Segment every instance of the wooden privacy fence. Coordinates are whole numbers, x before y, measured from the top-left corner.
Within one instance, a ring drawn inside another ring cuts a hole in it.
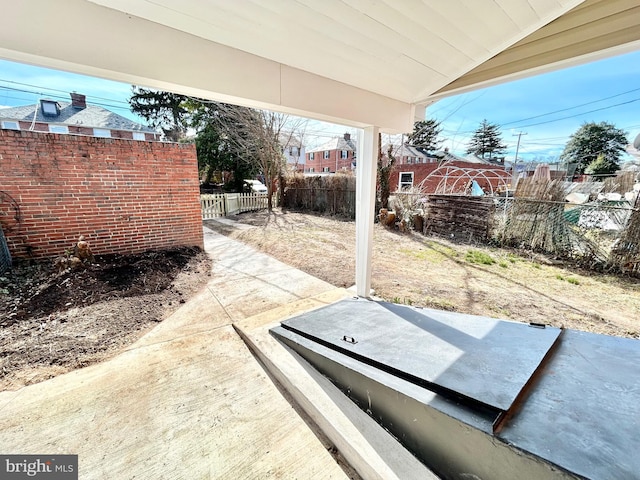
[[[424,233],[434,233],[442,235],[453,235],[457,238],[484,240],[488,239],[491,235],[493,215],[495,208],[492,198],[449,195],[429,195],[426,199],[426,213],[424,225]]]
[[[224,194],[204,194],[200,196],[201,207],[202,211],[202,219],[204,220],[227,216],[249,211],[256,211],[268,208],[268,198],[267,194],[261,193],[226,193]],[[274,193],[274,205],[277,201],[276,196]]]
[[[307,211],[312,211],[343,216],[348,218],[355,219],[355,189],[347,189],[316,187],[308,187],[288,186],[285,192],[284,203],[284,207],[292,209]]]

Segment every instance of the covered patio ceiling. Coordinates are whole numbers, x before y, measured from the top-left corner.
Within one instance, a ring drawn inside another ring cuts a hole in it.
[[[378,132],[403,133],[411,131],[415,120],[423,119],[425,106],[444,96],[640,48],[640,5],[634,0],[163,0],[0,0],[5,21],[0,31],[0,57],[220,101],[261,108],[362,128],[358,149],[356,208],[356,289],[359,296],[370,295]]]
[[[635,49],[640,45],[640,4],[635,0],[449,0],[445,1],[395,0],[56,0],[31,0],[17,1],[0,0],[7,20],[0,31],[0,57],[214,99],[277,110],[358,127],[374,124],[389,132],[410,132],[414,119],[422,117],[424,106],[445,95]]]

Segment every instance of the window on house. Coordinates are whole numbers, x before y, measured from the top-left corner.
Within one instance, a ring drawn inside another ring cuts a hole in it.
[[[313,160],[314,158],[314,153],[309,153],[309,160]]]
[[[59,125],[49,125],[49,132],[51,133],[64,134],[68,134],[69,132],[68,128],[67,126]]]
[[[413,185],[414,172],[401,172],[399,178],[399,188],[400,190],[404,190],[412,187]]]
[[[324,151],[323,158],[325,159],[329,159],[330,157],[330,152],[328,151]]]
[[[294,146],[295,147],[291,147],[290,152],[291,155],[294,156],[298,156],[299,154],[299,152],[298,147]]]
[[[341,150],[341,159],[347,159],[348,157],[348,151],[346,150]]]
[[[310,167],[308,170],[309,173],[314,173],[315,171],[314,167]]]
[[[58,116],[60,112],[59,105],[57,102],[50,100],[41,100],[40,102],[41,110],[43,115],[53,117]]]
[[[326,172],[330,172],[330,168],[328,167],[323,167],[322,171],[326,173]]]
[[[146,137],[144,133],[140,132],[133,132],[133,140],[137,140],[142,141],[146,140]]]
[[[93,128],[94,136],[99,137],[111,138],[111,132],[109,129],[105,129]]]
[[[19,122],[15,121],[2,121],[1,124],[2,128],[5,129],[20,130]]]

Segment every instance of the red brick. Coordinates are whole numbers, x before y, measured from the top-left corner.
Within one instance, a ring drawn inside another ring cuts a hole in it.
[[[198,187],[197,162],[194,146],[76,136],[56,135],[22,131],[0,130],[0,156],[2,163],[0,182],[3,191],[17,200],[21,211],[21,228],[5,232],[12,255],[16,257],[26,257],[28,252],[37,257],[57,256],[76,241],[79,235],[85,235],[95,253],[130,253],[181,245],[203,245]]]

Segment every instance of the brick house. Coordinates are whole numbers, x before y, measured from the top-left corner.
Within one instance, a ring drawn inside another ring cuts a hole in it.
[[[445,181],[450,186],[456,185],[453,191],[447,193],[464,193],[466,182],[457,180],[468,176],[475,179],[486,191],[495,191],[509,183],[511,179],[510,173],[505,170],[505,166],[499,162],[491,162],[475,157],[462,158],[445,151],[428,154],[428,161],[424,163],[417,162],[407,163],[397,162],[391,172],[390,177],[391,189],[397,191],[409,188],[420,186],[425,193],[436,193],[440,184]]]
[[[304,169],[304,173],[335,173],[338,171],[351,171],[355,170],[356,162],[356,142],[352,140],[349,133],[345,133],[342,137],[336,137],[316,148],[309,150],[306,155],[306,162]]]
[[[30,105],[0,109],[0,129],[34,131],[50,133],[79,135],[145,141],[160,141],[160,134],[150,128],[114,113],[100,106],[87,104],[85,94],[71,93],[71,102],[60,102],[43,98],[39,103]]]

